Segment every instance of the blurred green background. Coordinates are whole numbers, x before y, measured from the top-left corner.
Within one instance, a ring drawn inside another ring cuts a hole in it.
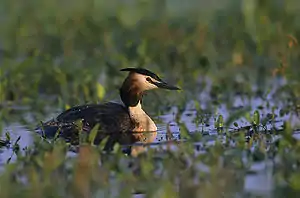
[[[294,96],[299,96],[299,50],[298,39],[300,35],[300,4],[298,0],[187,0],[183,1],[175,0],[113,0],[109,1],[99,0],[50,1],[46,0],[1,0],[0,5],[1,12],[0,51],[0,107],[4,110],[16,105],[42,106],[59,101],[61,106],[113,99],[117,97],[119,87],[125,74],[118,70],[125,67],[145,67],[157,73],[171,83],[177,84],[183,88],[184,93],[169,93],[168,97],[158,94],[160,104],[170,103],[178,105],[195,98],[203,89],[203,77],[211,78],[213,85],[213,95],[224,95],[227,100],[232,92],[241,92],[253,95],[252,85],[257,86],[257,92],[267,91],[270,85],[266,82],[282,77],[292,83],[290,89]],[[175,102],[172,96],[179,96]]]

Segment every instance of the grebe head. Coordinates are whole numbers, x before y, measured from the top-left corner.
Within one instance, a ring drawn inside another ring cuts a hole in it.
[[[125,69],[121,69],[121,71],[128,71],[130,72],[127,78],[124,83],[126,82],[127,83],[133,85],[138,88],[142,91],[151,90],[151,89],[160,88],[172,90],[179,90],[179,88],[175,86],[169,84],[165,82],[161,79],[154,73],[146,69],[142,68],[123,68]]]
[[[143,92],[145,91],[154,89],[159,88],[173,90],[181,90],[177,87],[169,84],[165,82],[161,79],[154,73],[146,69],[142,68],[123,68],[125,69],[121,69],[121,71],[128,71],[129,73],[127,77],[124,81],[120,90],[121,99],[126,106],[136,106],[140,101],[142,97]]]

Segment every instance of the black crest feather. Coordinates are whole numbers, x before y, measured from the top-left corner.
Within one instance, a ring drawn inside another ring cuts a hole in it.
[[[134,72],[144,75],[152,77],[152,78],[157,80],[160,81],[162,80],[154,73],[146,69],[142,68],[125,68],[120,70],[121,71],[125,71]]]

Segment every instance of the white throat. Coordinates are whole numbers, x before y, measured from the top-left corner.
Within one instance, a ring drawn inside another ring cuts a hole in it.
[[[142,127],[137,129],[138,130],[140,130],[142,128],[143,131],[157,131],[157,128],[155,124],[151,118],[146,114],[142,108],[140,101],[136,106],[132,107],[128,107],[130,116],[138,125],[138,127]]]

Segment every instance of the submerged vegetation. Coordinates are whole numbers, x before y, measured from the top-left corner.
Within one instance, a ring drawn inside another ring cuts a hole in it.
[[[130,197],[138,193],[150,197],[295,197],[300,189],[300,172],[299,165],[300,145],[298,140],[300,79],[299,17],[300,3],[296,0],[203,0],[197,1],[135,0],[129,1],[77,0],[72,2],[43,0],[2,0],[0,4],[1,29],[0,34],[0,171],[0,197]],[[145,146],[147,150],[136,157],[123,154],[121,145],[116,145],[110,155],[102,151],[103,145],[90,144],[93,134],[77,147],[66,144],[62,139],[46,140],[35,133],[34,128],[41,122],[74,105],[101,102],[118,99],[118,89],[125,75],[118,70],[126,67],[144,67],[156,72],[170,83],[179,84],[183,91],[166,93],[158,91],[147,94],[143,102],[146,110],[163,127],[158,133],[158,142]],[[30,134],[30,144],[22,145],[24,141]],[[14,130],[14,124],[25,126]]]

